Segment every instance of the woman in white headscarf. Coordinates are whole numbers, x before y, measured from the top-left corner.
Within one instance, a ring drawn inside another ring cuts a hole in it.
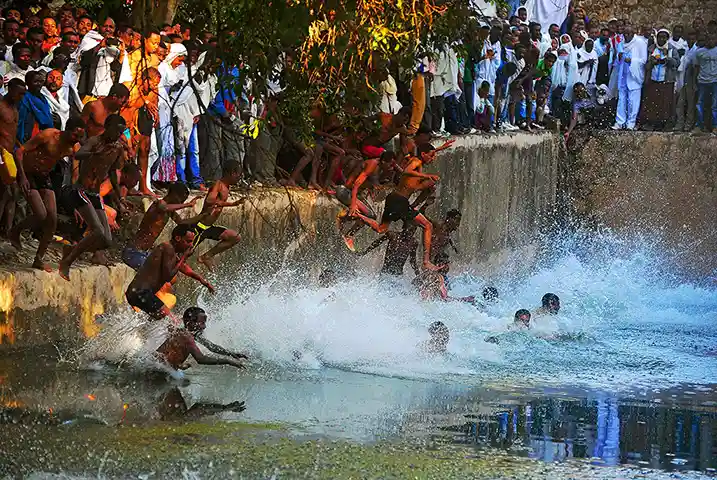
[[[642,106],[640,114],[640,123],[644,129],[650,130],[659,129],[664,129],[671,118],[674,107],[674,91],[678,68],[680,64],[679,53],[669,42],[671,35],[667,29],[660,29],[654,37],[654,43],[648,47],[648,57],[646,67],[646,80],[643,93]]]
[[[551,111],[556,118],[566,122],[565,113],[570,111],[569,104],[572,100],[572,92],[573,86],[577,79],[577,53],[574,48],[569,35],[563,35],[560,40],[560,44],[558,48],[558,57],[552,69],[551,78]]]
[[[594,94],[596,89],[596,81],[598,65],[598,54],[595,49],[594,40],[587,38],[577,53],[578,75],[578,81],[584,84],[591,98],[594,98]]]
[[[158,131],[160,156],[158,161],[159,165],[152,179],[159,182],[173,182],[177,180],[176,155],[174,137],[174,130],[172,118],[174,113],[173,97],[181,87],[182,81],[182,72],[181,67],[187,54],[186,47],[179,43],[172,43],[166,59],[160,64],[158,69],[161,75],[161,79],[158,89],[159,100],[158,104],[159,116],[159,124]]]

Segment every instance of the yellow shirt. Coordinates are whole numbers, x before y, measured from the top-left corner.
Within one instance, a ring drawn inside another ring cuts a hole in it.
[[[138,49],[128,55],[128,61],[133,80],[130,82],[125,82],[125,85],[131,88],[132,84],[138,81],[141,76],[141,72],[150,67],[158,68],[161,62],[156,54],[145,55],[141,49]]]

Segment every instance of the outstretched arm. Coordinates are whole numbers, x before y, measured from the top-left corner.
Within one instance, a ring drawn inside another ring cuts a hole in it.
[[[244,354],[232,352],[218,345],[213,343],[207,339],[200,335],[195,337],[196,341],[214,353],[239,359],[246,359],[249,357]]]
[[[182,273],[187,276],[197,281],[203,285],[208,289],[210,293],[214,293],[215,291],[214,287],[202,276],[196,272],[191,269],[185,262],[182,262],[178,269]]]
[[[233,366],[237,368],[244,368],[242,364],[239,361],[232,358],[216,357],[205,355],[193,341],[189,347],[189,351],[191,355],[199,364],[206,365],[229,365]]]
[[[375,170],[378,164],[378,162],[374,160],[371,160],[366,162],[364,167],[362,171],[353,183],[351,199],[349,211],[349,216],[355,216],[358,212],[358,192],[360,188],[366,180]]]

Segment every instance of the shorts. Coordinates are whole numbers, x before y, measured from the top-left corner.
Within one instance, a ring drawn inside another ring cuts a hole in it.
[[[209,226],[203,224],[200,222],[194,225],[193,230],[195,234],[195,238],[193,244],[195,248],[201,243],[205,240],[209,239],[210,240],[221,241],[221,235],[228,229],[225,227],[213,225]]]
[[[33,174],[28,174],[27,177],[29,184],[30,189],[37,190],[53,190],[53,187],[51,179],[49,175]]]
[[[419,213],[410,206],[409,199],[396,193],[391,193],[386,199],[384,205],[384,209],[382,217],[382,223],[399,221],[410,222],[414,220]]]
[[[150,254],[150,251],[145,251],[137,249],[131,246],[126,246],[122,253],[122,260],[125,264],[129,266],[135,270],[138,270],[146,261]]]
[[[152,316],[157,316],[165,306],[163,302],[151,290],[145,289],[129,288],[126,292],[126,299],[130,305],[139,309]]]
[[[149,136],[152,134],[154,127],[154,120],[150,114],[146,107],[142,107],[138,110],[137,119],[137,129],[140,135],[145,136]]]
[[[104,210],[104,203],[99,193],[95,192],[87,191],[82,187],[78,185],[73,185],[66,189],[65,193],[66,197],[66,205],[72,209],[77,210],[86,205],[91,205],[96,210]]]
[[[385,151],[385,149],[381,147],[378,147],[370,145],[366,145],[362,147],[361,152],[364,156],[370,159],[380,158]]]

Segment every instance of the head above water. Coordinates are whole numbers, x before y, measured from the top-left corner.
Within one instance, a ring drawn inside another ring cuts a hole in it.
[[[440,321],[436,321],[429,326],[428,331],[431,336],[433,341],[436,341],[447,345],[449,338],[449,330],[445,324]]]
[[[193,333],[200,333],[204,331],[206,327],[207,316],[205,310],[199,307],[190,307],[183,313],[183,322],[186,329]]]
[[[542,307],[546,309],[549,313],[553,314],[557,314],[560,309],[560,300],[558,296],[552,293],[546,293],[542,298]]]
[[[483,299],[487,302],[493,302],[497,301],[499,297],[499,293],[496,287],[492,286],[486,286],[482,291],[482,295]]]
[[[530,325],[531,314],[528,310],[524,309],[519,309],[521,310],[516,311],[514,318],[514,323],[525,327],[529,327]]]

